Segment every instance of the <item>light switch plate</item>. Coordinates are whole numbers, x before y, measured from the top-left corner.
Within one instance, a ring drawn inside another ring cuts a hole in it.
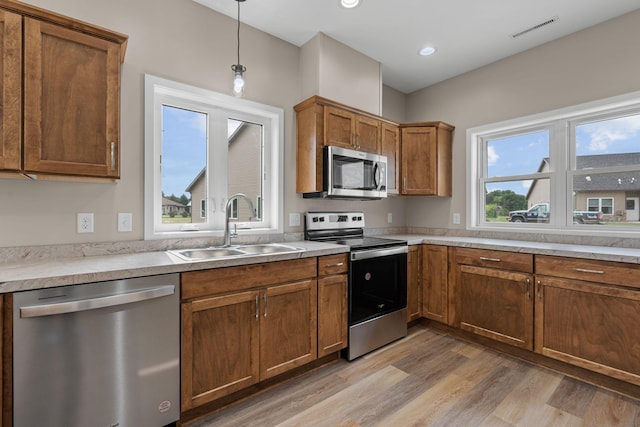
[[[301,225],[300,218],[300,213],[289,213],[289,226],[292,227],[296,227]]]
[[[119,232],[132,232],[132,213],[118,213],[118,217],[117,230]]]

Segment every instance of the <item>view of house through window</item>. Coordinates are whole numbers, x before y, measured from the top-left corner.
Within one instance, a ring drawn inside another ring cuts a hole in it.
[[[473,136],[471,142],[471,157],[476,159],[473,199],[478,200],[474,225],[507,228],[522,227],[558,229],[587,227],[595,230],[613,226],[619,231],[640,231],[640,109],[637,103],[627,108],[603,108],[594,113],[552,118],[548,120],[541,119],[536,123],[529,119],[522,119],[522,126],[517,126],[517,120],[511,121],[510,126],[499,125],[494,132],[488,126]]]
[[[197,223],[207,223],[207,201],[210,197],[208,193],[207,174],[217,174],[212,170],[207,171],[207,137],[209,122],[209,115],[203,112],[163,105],[162,110],[162,158],[161,162],[162,224]],[[227,174],[228,190],[225,194],[244,193],[253,200],[262,200],[262,194],[263,146],[261,125],[227,117],[226,141],[212,143],[213,150],[221,150],[219,156],[227,156],[227,163],[238,166],[228,168]],[[232,200],[230,219],[237,220],[258,220],[250,217],[249,205]]]

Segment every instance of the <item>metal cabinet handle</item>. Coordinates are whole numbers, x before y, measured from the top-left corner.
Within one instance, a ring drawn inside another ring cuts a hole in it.
[[[541,282],[539,279],[537,282],[537,297],[538,301],[541,301]]]
[[[530,279],[526,279],[526,294],[527,300],[530,300]]]
[[[403,189],[405,192],[407,188],[407,184],[406,182],[407,180],[405,175],[403,178]]]
[[[606,272],[599,270],[595,270],[579,268],[575,268],[575,271],[578,272],[596,274],[603,274]]]
[[[339,262],[339,263],[327,265],[327,267],[340,267],[344,265],[344,263],[343,262]]]
[[[115,172],[116,166],[115,149],[116,143],[112,141],[110,144],[110,148],[111,166],[111,170]]]
[[[501,262],[501,259],[497,258],[484,257],[480,257],[480,260],[483,261],[500,262]]]
[[[264,317],[267,317],[267,295],[265,291],[264,296]]]
[[[255,317],[257,321],[259,318],[259,297],[257,294],[255,298],[256,307],[255,312]]]

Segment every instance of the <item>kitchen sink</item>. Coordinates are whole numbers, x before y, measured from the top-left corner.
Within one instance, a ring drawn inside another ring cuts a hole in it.
[[[197,249],[171,250],[167,252],[175,255],[180,258],[187,261],[197,261],[223,259],[241,257],[288,253],[303,252],[304,249],[282,244],[271,243],[265,244],[246,245],[226,247],[213,247]]]
[[[260,244],[239,246],[235,248],[253,255],[266,254],[282,253],[295,252],[300,252],[305,250],[291,246],[280,244],[270,243],[272,244]]]

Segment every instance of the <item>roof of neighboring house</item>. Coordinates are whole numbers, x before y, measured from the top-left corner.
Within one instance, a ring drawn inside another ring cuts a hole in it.
[[[624,172],[617,172],[605,174],[596,174],[592,176],[580,177],[575,177],[573,187],[574,191],[619,191],[640,190],[640,152],[634,153],[591,155],[580,156],[576,157],[576,163],[577,169],[583,172],[590,169],[620,166],[638,165],[638,171]],[[548,165],[549,158],[547,157],[542,159],[538,172],[543,172],[545,165]],[[528,198],[533,188],[536,184],[537,180],[534,181],[530,187],[526,197]]]
[[[165,206],[175,206],[184,207],[186,206],[178,202],[176,202],[170,199],[163,197],[162,200],[162,205]]]
[[[576,161],[578,170],[584,171],[585,169],[596,168],[621,166],[638,165],[638,171],[622,172],[617,172],[605,174],[596,174],[592,176],[578,177],[574,178],[574,190],[579,191],[587,191],[610,190],[619,191],[636,190],[640,190],[640,152],[636,153],[613,154],[601,155],[577,156]]]

